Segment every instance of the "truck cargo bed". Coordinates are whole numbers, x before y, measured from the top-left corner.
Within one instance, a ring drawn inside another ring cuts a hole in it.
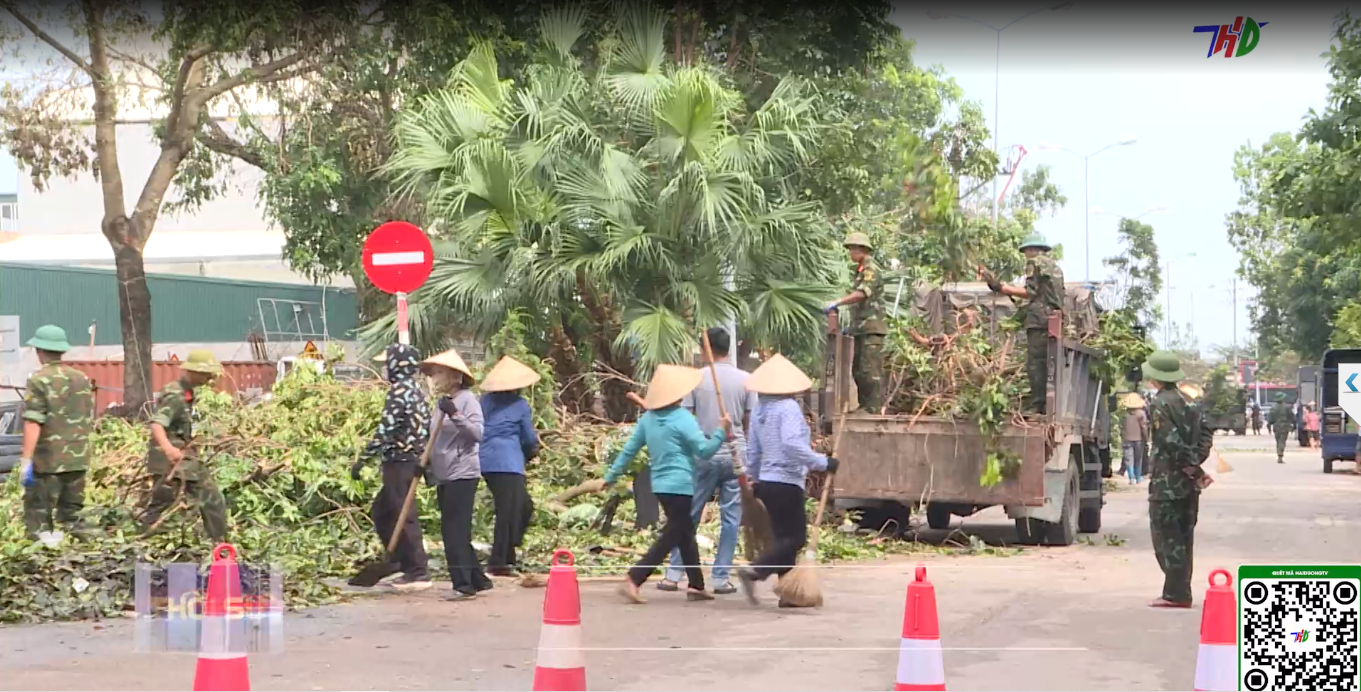
[[[975,424],[924,416],[912,423],[911,415],[850,416],[846,421],[839,456],[844,460],[835,477],[834,488],[837,497],[892,500],[908,503],[933,501],[980,505],[1010,504],[1034,506],[1042,505],[1045,497],[1044,470],[1046,460],[1046,437],[1044,427],[1038,424],[1029,427],[1009,426],[1000,438],[1004,446],[1021,457],[1022,462],[1018,473],[993,487],[980,487],[979,480],[986,468],[985,440]]]

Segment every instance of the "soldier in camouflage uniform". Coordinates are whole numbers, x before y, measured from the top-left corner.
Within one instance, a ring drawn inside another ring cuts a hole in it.
[[[853,261],[857,263],[851,293],[825,307],[824,313],[829,314],[843,305],[852,305],[850,333],[854,338],[852,370],[858,393],[859,411],[876,414],[882,410],[883,346],[887,326],[882,274],[872,255],[872,244],[867,234],[856,232],[848,235],[844,243]]]
[[[1268,415],[1268,420],[1276,441],[1277,462],[1283,464],[1283,455],[1291,431],[1294,427],[1295,417],[1286,401],[1286,394],[1277,392],[1274,403]]]
[[[148,469],[153,481],[153,490],[142,520],[147,527],[155,527],[161,516],[178,498],[183,497],[199,509],[206,533],[214,541],[225,541],[227,525],[225,498],[213,480],[210,470],[203,467],[196,451],[190,448],[193,438],[193,407],[197,388],[207,384],[223,371],[210,352],[205,350],[193,350],[181,367],[181,378],[167,385],[157,396],[156,407],[150,423],[152,442],[148,454]]]
[[[27,344],[35,348],[42,367],[29,378],[26,387],[23,440],[21,455],[21,474],[25,488],[23,500],[25,527],[29,536],[34,539],[42,532],[55,529],[56,522],[68,527],[78,527],[80,512],[83,508],[89,437],[93,425],[94,399],[91,384],[83,373],[61,363],[62,354],[71,349],[64,330],[54,325],[40,327]]]
[[[1169,351],[1155,351],[1142,366],[1144,376],[1159,390],[1149,403],[1152,441],[1151,446],[1152,473],[1149,488],[1149,513],[1152,542],[1158,562],[1165,576],[1161,597],[1149,603],[1152,608],[1190,608],[1192,603],[1191,578],[1193,566],[1194,529],[1197,522],[1200,490],[1209,484],[1209,477],[1199,465],[1208,458],[1213,439],[1212,432],[1205,428],[1199,407],[1189,402],[1175,384],[1184,378],[1177,355]]]
[[[1051,313],[1063,310],[1065,290],[1064,276],[1057,262],[1048,254],[1052,247],[1039,234],[1032,234],[1023,240],[1019,248],[1026,255],[1025,288],[1003,284],[990,274],[983,275],[991,290],[1009,296],[1022,298],[1027,301],[1023,308],[1026,337],[1026,370],[1031,391],[1030,408],[1034,413],[1045,414],[1046,400],[1048,348],[1048,321]]]

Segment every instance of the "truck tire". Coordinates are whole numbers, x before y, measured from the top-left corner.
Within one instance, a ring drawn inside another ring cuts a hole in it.
[[[1326,474],[1332,474],[1334,461],[1333,459],[1325,458],[1323,461],[1323,472]]]
[[[941,530],[948,529],[951,523],[952,515],[948,506],[942,505],[935,503],[928,503],[926,507],[926,514],[928,526],[933,529]]]
[[[1079,529],[1078,522],[1080,513],[1078,492],[1080,475],[1070,471],[1071,478],[1064,496],[1060,517],[1058,523],[1046,525],[1047,531],[1045,544],[1055,546],[1067,546],[1075,542]]]
[[[1017,543],[1023,545],[1041,545],[1046,531],[1047,524],[1038,520],[1022,517],[1014,520],[1017,537]]]
[[[1082,533],[1097,533],[1100,531],[1102,522],[1102,512],[1100,508],[1084,508],[1079,511],[1078,516],[1078,530]]]

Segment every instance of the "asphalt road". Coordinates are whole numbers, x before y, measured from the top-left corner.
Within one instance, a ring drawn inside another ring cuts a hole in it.
[[[1145,607],[1158,593],[1162,579],[1149,545],[1145,490],[1124,488],[1108,496],[1103,532],[1069,548],[1029,549],[1014,557],[934,556],[923,560],[937,589],[947,683],[951,690],[1138,690],[1191,689],[1201,611],[1164,611]],[[890,690],[894,680],[904,597],[916,560],[834,566],[821,573],[827,604],[820,610],[779,610],[771,600],[754,609],[737,596],[697,605],[647,587],[652,602],[643,606],[623,604],[608,583],[582,584],[588,683],[592,689]],[[433,592],[375,598],[288,616],[285,653],[251,656],[251,683],[256,690],[530,689],[544,591],[506,586],[473,603],[445,603]],[[1233,472],[1220,475],[1203,497],[1197,539],[1195,587],[1198,603],[1211,569],[1249,563],[1360,563],[1361,480],[1345,462],[1334,475],[1323,475],[1317,454],[1290,444],[1285,465],[1275,464],[1271,439],[1264,436],[1217,440]],[[188,689],[195,673],[193,654],[132,654],[131,623],[118,621],[0,628],[0,689]],[[999,510],[989,510],[951,527],[995,543],[1009,542],[1015,531]],[[946,532],[923,529],[921,539],[940,541]]]

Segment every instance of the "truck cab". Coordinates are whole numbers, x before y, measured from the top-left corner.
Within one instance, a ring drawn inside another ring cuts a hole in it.
[[[1325,352],[1318,382],[1320,407],[1322,414],[1320,437],[1323,468],[1324,473],[1332,473],[1335,461],[1356,461],[1357,425],[1340,407],[1338,398],[1339,386],[1339,365],[1361,363],[1361,349],[1331,349]]]

